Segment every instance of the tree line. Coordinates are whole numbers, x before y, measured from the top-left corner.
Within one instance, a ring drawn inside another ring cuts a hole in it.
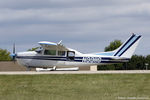
[[[10,52],[9,52],[5,49],[1,49],[0,47],[0,61],[11,61]]]

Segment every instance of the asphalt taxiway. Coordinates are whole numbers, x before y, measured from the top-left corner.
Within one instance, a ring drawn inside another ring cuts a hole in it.
[[[150,74],[150,70],[123,70],[119,71],[121,70],[118,71],[114,70],[116,71],[112,70],[114,71],[55,71],[43,72],[29,71],[14,71],[0,72],[0,75],[31,75],[46,74]]]

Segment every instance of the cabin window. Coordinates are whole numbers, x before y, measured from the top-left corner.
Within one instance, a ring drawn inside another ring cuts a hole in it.
[[[56,50],[45,50],[44,53],[44,55],[56,55]]]
[[[68,51],[67,54],[68,59],[70,60],[74,60],[75,54],[75,52],[73,51]]]
[[[61,56],[65,56],[65,51],[58,51],[58,55]]]
[[[68,51],[68,57],[74,57],[75,56],[75,52],[73,51]]]

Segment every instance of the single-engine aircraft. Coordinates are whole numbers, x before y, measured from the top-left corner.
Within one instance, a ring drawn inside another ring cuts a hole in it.
[[[48,70],[48,71],[55,70],[78,70],[78,67],[83,67],[96,65],[100,65],[113,64],[117,63],[128,62],[131,57],[133,54],[141,38],[141,35],[132,34],[119,48],[113,51],[105,52],[101,52],[84,54],[79,52],[75,50],[64,46],[61,41],[58,43],[56,43],[45,41],[38,42],[41,47],[37,50],[35,51],[31,51],[15,53],[15,47],[14,45],[13,52],[13,58],[16,59],[19,64],[27,67],[28,68],[37,68],[37,71],[43,70],[41,71]]]

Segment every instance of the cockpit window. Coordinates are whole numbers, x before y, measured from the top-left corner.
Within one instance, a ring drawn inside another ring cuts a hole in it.
[[[65,53],[67,52],[63,51],[58,51],[58,55],[61,56],[65,56]]]
[[[45,50],[44,53],[44,55],[56,55],[56,50]]]
[[[42,50],[36,50],[37,53],[41,54],[42,52]]]
[[[37,47],[36,49],[35,47],[35,52],[39,53],[37,54],[42,54],[43,49],[41,48],[43,47]]]
[[[74,57],[75,56],[75,52],[73,51],[68,51],[68,57]]]

